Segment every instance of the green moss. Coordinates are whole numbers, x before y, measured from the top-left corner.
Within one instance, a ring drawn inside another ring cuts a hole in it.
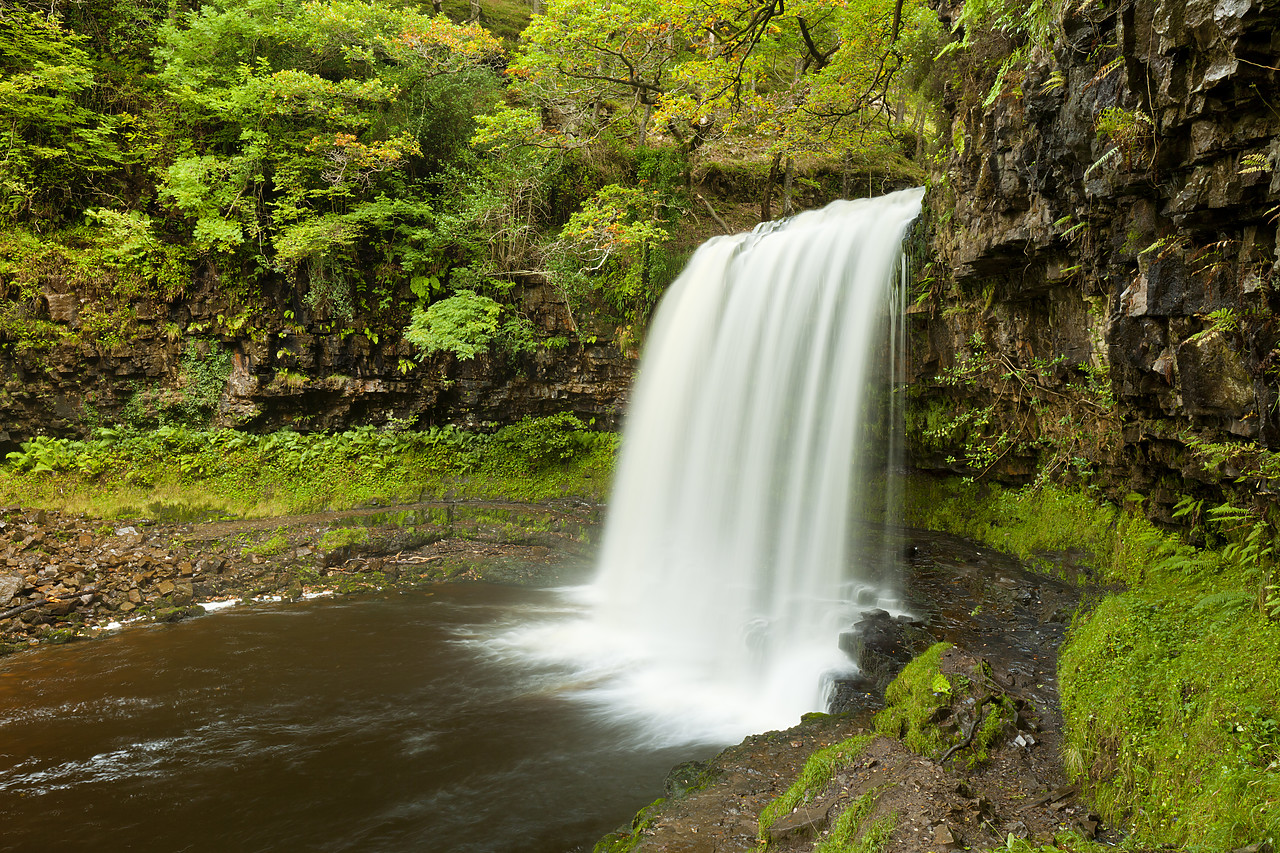
[[[1280,842],[1280,672],[1274,664],[1280,659],[1280,626],[1249,609],[1198,605],[1212,587],[1193,578],[1168,579],[1107,599],[1075,626],[1059,660],[1062,701],[1068,736],[1065,755],[1069,771],[1087,784],[1105,820],[1129,823],[1135,838],[1144,843],[1204,851],[1230,849],[1262,841]]]
[[[834,777],[838,768],[849,762],[864,750],[873,739],[875,735],[859,735],[823,748],[810,755],[795,782],[781,795],[773,801],[762,811],[759,821],[760,839],[766,838],[769,828],[779,819],[793,810],[799,805],[810,800],[822,792]]]
[[[286,531],[281,527],[276,530],[273,535],[259,542],[247,546],[242,549],[242,555],[264,557],[274,556],[284,552],[289,547],[289,543]]]
[[[52,645],[59,645],[67,643],[76,638],[76,628],[63,628],[61,629],[53,629],[46,632],[40,637],[40,642]]]
[[[325,531],[317,547],[322,551],[334,550],[368,542],[369,538],[369,532],[366,528],[356,527],[340,527]]]
[[[1176,547],[1176,541],[1139,516],[1084,490],[1067,490],[1049,484],[1013,489],[996,485],[916,474],[907,479],[904,510],[907,524],[956,534],[988,545],[1021,558],[1045,570],[1053,567],[1048,555],[1071,549],[1083,555],[1083,563],[1097,580],[1136,583]]]
[[[989,705],[981,726],[975,734],[972,743],[965,751],[967,755],[966,766],[973,768],[989,759],[991,747],[995,745],[1005,728],[1016,720],[1016,707],[1008,696],[1001,696]]]
[[[952,646],[948,643],[937,643],[909,663],[886,690],[886,707],[876,716],[875,727],[880,734],[901,739],[908,748],[921,755],[935,755],[941,750],[943,742],[941,734],[929,721],[935,711],[949,702],[952,686],[940,670],[941,654]]]
[[[652,826],[662,805],[667,801],[663,798],[659,798],[636,814],[628,831],[621,830],[608,834],[594,846],[593,853],[630,853],[638,844],[644,832]]]
[[[896,813],[868,822],[885,787],[882,786],[865,792],[851,803],[841,812],[826,838],[813,848],[814,853],[877,853],[884,847],[896,826],[898,817]]]
[[[1209,851],[1280,840],[1280,667],[1280,624],[1261,615],[1267,592],[1256,561],[1244,559],[1247,534],[1255,530],[1251,516],[1235,530],[1222,523],[1207,531],[1225,546],[1220,549],[1195,548],[1156,528],[1133,510],[1049,486],[1019,490],[919,477],[909,488],[911,523],[957,533],[1034,561],[1054,549],[1083,549],[1095,578],[1126,583],[1130,591],[1104,598],[1075,623],[1060,654],[1059,677],[1067,739],[1064,755],[1070,774],[1085,784],[1105,820],[1130,827],[1137,843]],[[975,739],[971,761],[985,752],[984,732],[997,737],[1000,720],[993,713]],[[886,726],[909,729],[901,711],[886,712]],[[1236,518],[1219,510],[1218,518]]]

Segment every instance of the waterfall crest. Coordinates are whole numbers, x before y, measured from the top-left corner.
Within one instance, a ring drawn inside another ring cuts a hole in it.
[[[697,251],[658,309],[633,390],[596,579],[583,593],[588,607],[584,633],[551,641],[604,662],[588,693],[615,713],[634,712],[659,721],[673,739],[733,740],[751,732],[794,725],[805,712],[822,709],[823,674],[852,668],[836,642],[861,609],[886,605],[894,585],[876,574],[879,544],[864,532],[877,529],[893,490],[883,472],[900,427],[882,406],[896,363],[892,304],[901,301],[902,240],[921,207],[922,189],[867,200],[841,201],[746,234],[712,239]]]

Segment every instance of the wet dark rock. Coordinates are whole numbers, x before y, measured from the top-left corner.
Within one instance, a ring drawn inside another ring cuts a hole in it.
[[[780,818],[769,827],[768,835],[771,842],[776,842],[794,835],[800,835],[810,837],[815,836],[829,824],[829,817],[833,808],[842,798],[838,796],[832,796],[806,806],[799,807],[793,812]]]
[[[281,429],[330,430],[365,424],[409,423],[421,428],[449,423],[470,428],[569,411],[604,428],[618,427],[636,359],[621,350],[610,328],[583,328],[581,340],[567,304],[550,283],[534,275],[515,281],[512,293],[522,313],[542,335],[575,338],[564,348],[512,358],[485,353],[464,362],[442,353],[418,363],[415,349],[394,329],[383,329],[376,343],[365,336],[327,333],[327,321],[302,306],[288,321],[270,311],[254,316],[260,335],[212,341],[192,327],[230,310],[216,277],[197,276],[174,301],[134,305],[140,319],[155,316],[130,331],[134,334],[113,347],[50,335],[52,348],[27,352],[5,347],[0,356],[4,376],[21,377],[0,396],[0,422],[5,424],[4,443],[14,444],[38,434],[86,435],[95,422],[123,422],[122,411],[142,388],[161,393],[185,388],[183,365],[186,342],[198,340],[197,355],[227,357],[230,369],[213,417],[217,425],[260,431]],[[82,293],[45,293],[48,321],[73,330]],[[264,282],[266,305],[298,305],[298,298],[285,281]],[[385,319],[356,316],[350,326],[378,328]],[[288,369],[294,381],[280,382],[281,371]],[[261,339],[279,341],[267,347]]]
[[[156,611],[155,616],[155,621],[160,622],[172,623],[182,621],[186,619],[204,615],[206,611],[200,605],[182,607],[182,606],[161,609]]]
[[[0,576],[0,609],[8,607],[10,603],[20,590],[24,588],[26,584],[22,577],[14,575]]]
[[[217,557],[203,559],[198,561],[195,566],[195,571],[206,576],[222,572],[226,564],[224,559]]]
[[[922,620],[904,615],[894,617],[882,609],[875,609],[864,614],[851,630],[840,635],[839,646],[857,665],[862,675],[877,692],[882,692],[910,660],[935,642]]]
[[[665,794],[669,797],[682,797],[707,783],[711,777],[712,773],[707,763],[702,761],[689,761],[677,765],[667,774],[663,785]]]

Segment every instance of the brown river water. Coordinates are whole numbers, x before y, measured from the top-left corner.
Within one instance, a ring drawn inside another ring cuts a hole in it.
[[[487,653],[484,639],[531,620],[556,618],[553,591],[481,584],[435,586],[431,591],[228,609],[183,623],[132,628],[105,639],[15,655],[0,663],[0,851],[405,851],[554,853],[585,849],[659,795],[671,765],[716,751],[707,745],[652,748],[634,745],[636,733],[574,701],[563,688],[572,675]]]

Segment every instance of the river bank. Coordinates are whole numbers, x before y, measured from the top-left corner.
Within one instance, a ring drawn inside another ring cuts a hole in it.
[[[485,578],[512,583],[554,583],[582,563],[599,521],[599,508],[579,501],[545,503],[477,502],[436,502],[273,518],[195,523],[172,520],[107,521],[49,510],[0,509],[0,654],[82,639],[138,621],[171,621],[201,614],[201,604],[242,600],[292,600],[311,595],[409,587],[448,580]]]

